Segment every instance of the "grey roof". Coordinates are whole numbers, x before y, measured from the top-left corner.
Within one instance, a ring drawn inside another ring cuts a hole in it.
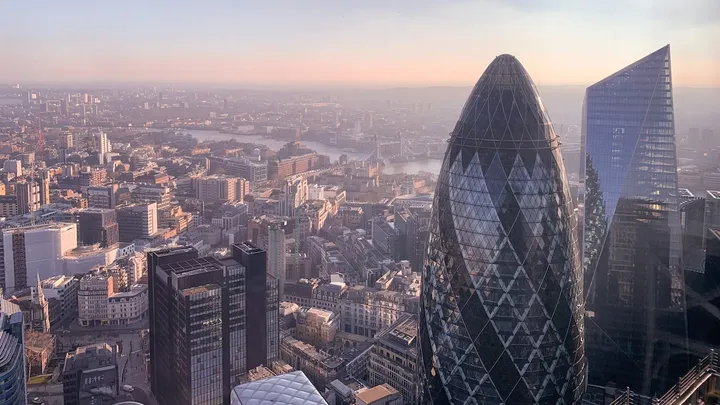
[[[302,371],[296,371],[294,372],[236,386],[232,391],[231,396],[231,405],[328,405],[321,395],[315,388]]]

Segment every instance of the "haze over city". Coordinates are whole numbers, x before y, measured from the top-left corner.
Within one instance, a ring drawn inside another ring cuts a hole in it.
[[[262,85],[395,86],[471,85],[484,66],[500,53],[516,54],[540,85],[587,85],[626,65],[636,56],[672,43],[675,86],[720,87],[720,3],[714,0],[611,0],[599,2],[581,2],[564,0],[342,1],[211,1],[200,4],[190,1],[145,1],[103,2],[73,0],[61,2],[4,2],[0,19],[0,78],[6,82],[159,82]]]
[[[246,0],[0,1],[0,405],[720,405],[720,0]]]

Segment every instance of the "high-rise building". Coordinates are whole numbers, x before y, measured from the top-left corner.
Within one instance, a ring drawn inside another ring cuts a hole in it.
[[[586,375],[584,347],[581,268],[576,229],[577,225],[557,136],[535,87],[528,74],[515,57],[501,54],[490,64],[473,89],[451,136],[438,181],[432,212],[427,250],[423,268],[419,326],[419,370],[422,404],[480,403],[485,404],[578,404],[584,391]]]
[[[54,224],[17,228],[10,228],[2,230],[2,243],[0,243],[0,285],[5,293],[10,293],[27,288],[34,283],[37,278],[44,279],[64,273],[63,255],[77,247],[77,224],[55,223]]]
[[[116,348],[103,343],[78,348],[66,354],[63,366],[63,403],[70,405],[109,405],[116,404],[120,399],[120,378],[118,369]]]
[[[280,214],[284,216],[293,217],[295,216],[295,210],[303,204],[308,198],[308,186],[307,179],[302,177],[289,180],[285,180],[283,183],[280,204]]]
[[[74,146],[73,138],[73,134],[70,132],[63,132],[60,137],[61,147],[61,149],[72,150]]]
[[[287,225],[287,220],[279,219],[268,223],[268,247],[267,251],[268,259],[268,272],[279,281],[278,290],[280,301],[284,301],[284,285],[286,278],[286,267],[287,263],[286,256],[286,246],[285,229]]]
[[[19,160],[5,160],[3,163],[3,171],[10,173],[11,173],[15,176],[18,177],[22,175],[22,162]]]
[[[669,45],[666,46],[587,88],[584,106],[582,137],[586,160],[581,175],[584,179],[584,267],[587,316],[586,322],[588,342],[589,382],[603,386],[611,382],[644,395],[662,391],[689,367],[668,367],[669,356],[674,353],[685,354],[684,282],[680,261],[681,234],[678,213],[677,169]]]
[[[23,313],[18,305],[0,298],[0,367],[3,386],[2,398],[0,402],[4,405],[25,405],[27,400],[26,384],[25,379],[26,374],[25,357]]]
[[[88,207],[92,208],[97,208],[112,209],[116,207],[116,196],[118,189],[118,184],[114,183],[107,186],[92,186],[87,188]]]
[[[246,244],[233,246],[232,258],[199,257],[195,248],[177,248],[148,252],[148,277],[149,281],[151,389],[161,405],[190,405],[201,400],[210,403],[228,403],[232,386],[248,371],[277,357],[277,339],[268,334],[274,323],[274,333],[278,335],[278,307],[276,281],[274,290],[268,290],[268,278],[266,274],[265,251]],[[273,347],[276,352],[272,358],[267,355]],[[267,316],[274,307],[274,319]]]
[[[39,206],[50,204],[50,180],[46,176],[41,178],[36,179],[37,184],[39,188]]]
[[[153,235],[158,232],[158,220],[157,203],[153,202],[151,203],[139,203],[121,207],[117,209],[117,220],[119,228],[119,241],[129,243],[136,239],[145,238]]]
[[[21,215],[34,212],[40,209],[41,201],[41,188],[35,181],[24,181],[22,182],[18,182],[15,187],[15,192],[17,197],[18,209],[18,214]]]
[[[96,244],[100,244],[101,247],[111,247],[116,245],[119,241],[119,232],[116,211],[113,209],[89,208],[80,212],[79,217],[79,239],[82,244],[87,246]]]

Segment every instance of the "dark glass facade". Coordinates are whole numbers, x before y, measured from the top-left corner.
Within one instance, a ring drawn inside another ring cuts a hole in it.
[[[267,311],[272,308],[275,314],[274,321],[277,325],[278,298],[276,282],[266,289],[265,251],[246,244],[233,245],[233,257],[199,257],[195,248],[180,248],[148,252],[150,317],[151,389],[161,405],[205,404],[212,405],[228,403],[231,389],[248,370],[262,364],[269,364]]]
[[[577,238],[577,223],[556,135],[535,87],[525,69],[513,56],[501,55],[492,62],[472,90],[450,139],[436,189],[423,272],[419,335],[420,362],[419,367],[423,404],[577,404],[583,394],[586,378],[580,253]]]
[[[677,173],[669,45],[587,88],[585,100],[583,133],[586,156],[584,171],[585,186],[584,267],[587,315],[588,356],[591,384],[605,385],[611,381],[645,395],[663,391],[671,382],[674,367],[681,376],[688,368],[669,366],[676,361],[683,363],[686,328],[684,316],[684,281],[680,265],[681,237],[678,207]]]

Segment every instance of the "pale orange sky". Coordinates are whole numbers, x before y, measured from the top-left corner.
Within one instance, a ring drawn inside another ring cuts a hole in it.
[[[9,23],[0,25],[0,80],[14,82],[39,81],[149,81],[215,83],[392,85],[471,85],[495,56],[502,53],[515,54],[538,84],[566,84],[589,85],[670,42],[675,86],[720,87],[720,0],[685,0],[679,9],[677,0],[607,0],[601,4],[579,5],[569,0],[527,0],[367,1],[362,4],[309,0],[301,7],[291,1],[277,0],[260,5],[241,1],[243,7],[224,1],[202,7],[193,2],[175,1],[174,6],[130,0],[121,5],[77,0],[42,7],[25,2],[13,3],[4,14]]]

